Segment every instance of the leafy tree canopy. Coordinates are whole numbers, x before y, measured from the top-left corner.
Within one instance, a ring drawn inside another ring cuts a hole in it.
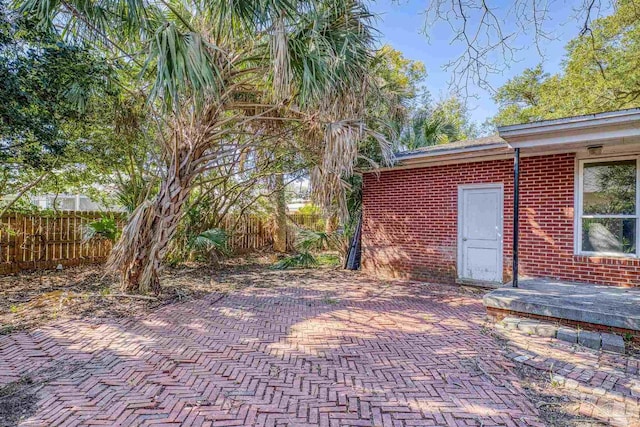
[[[64,39],[60,34],[45,29],[29,15],[19,14],[9,9],[4,0],[0,0],[0,97],[3,101],[0,105],[0,197],[11,195],[4,203],[12,203],[15,195],[39,193],[83,192],[97,199],[104,197],[102,186],[127,182],[144,169],[140,163],[145,159],[146,149],[141,149],[147,131],[143,113],[143,101],[122,89],[122,81],[115,80],[113,72],[99,53]]]
[[[388,141],[397,141],[405,125],[410,118],[420,94],[423,90],[422,86],[427,76],[426,69],[422,62],[405,58],[402,53],[388,45],[384,45],[377,51],[369,67],[369,71],[374,84],[373,89],[367,94],[366,107],[367,114],[366,116],[367,126],[384,136]],[[371,166],[369,159],[379,164],[383,159],[379,143],[373,138],[368,138],[361,141],[361,158],[357,167],[363,169]]]
[[[595,20],[583,34],[568,43],[566,56],[561,72],[553,75],[545,73],[541,65],[527,70],[510,80],[498,90],[494,98],[499,106],[499,113],[490,121],[494,125],[505,125],[584,114],[635,107],[640,106],[640,0],[622,0],[617,3],[617,8],[612,15]]]
[[[0,105],[0,154],[3,162],[20,161],[31,167],[45,167],[62,152],[69,141],[69,134],[74,130],[65,128],[79,120],[86,111],[86,102],[102,84],[105,70],[98,60],[79,47],[65,43],[54,34],[38,30],[34,22],[24,17],[10,16],[4,4],[0,3],[0,97],[4,100]]]

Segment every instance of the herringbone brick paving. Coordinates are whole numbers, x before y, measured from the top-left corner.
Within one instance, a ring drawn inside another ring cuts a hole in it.
[[[509,358],[549,375],[551,380],[560,388],[563,395],[571,397],[574,414],[585,416],[596,422],[617,427],[640,426],[640,358],[594,350],[577,345],[554,339],[528,335],[515,330],[495,328],[501,336],[508,339]]]
[[[167,306],[139,319],[84,320],[62,321],[32,332],[0,336],[0,386],[26,375],[36,378],[44,372],[56,372],[38,393],[39,409],[22,424],[26,426],[116,425],[123,426],[151,425],[246,426],[542,426],[536,407],[527,399],[510,368],[513,362],[502,354],[495,339],[482,331],[484,312],[479,299],[448,287],[397,283],[390,284],[356,275],[328,272],[323,280],[277,272],[264,272],[272,278],[269,286],[250,287],[224,295],[212,295],[203,299]]]

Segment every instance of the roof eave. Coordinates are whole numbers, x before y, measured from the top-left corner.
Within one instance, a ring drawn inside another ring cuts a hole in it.
[[[466,149],[450,150],[445,153],[441,152],[437,154],[426,155],[398,158],[395,165],[364,172],[365,173],[371,173],[392,170],[417,168],[457,163],[475,162],[513,157],[513,150],[506,144],[491,144],[475,150],[470,151]]]
[[[484,151],[502,148],[508,148],[507,144],[501,142],[498,143],[457,148],[456,149],[432,151],[418,152],[407,155],[400,155],[396,157],[397,160],[402,161],[415,159],[419,159],[435,157],[440,157],[452,155],[462,155],[468,153],[472,153],[480,151]]]
[[[603,141],[640,136],[640,109],[625,110],[582,116],[523,124],[498,127],[498,134],[514,148],[521,148],[547,145],[570,144],[579,142],[588,143],[592,141]]]

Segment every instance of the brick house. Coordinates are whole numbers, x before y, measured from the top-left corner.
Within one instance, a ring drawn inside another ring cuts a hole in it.
[[[398,153],[396,166],[365,173],[363,188],[362,264],[364,270],[382,275],[446,282],[463,281],[501,284],[512,280],[514,268],[519,277],[534,277],[612,285],[640,286],[640,223],[640,109],[627,110],[501,127],[497,136],[457,142]]]

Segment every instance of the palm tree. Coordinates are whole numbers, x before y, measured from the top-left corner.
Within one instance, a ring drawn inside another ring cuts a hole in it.
[[[126,88],[136,94],[144,94],[159,128],[158,143],[165,165],[157,196],[135,208],[109,259],[107,267],[120,273],[124,290],[131,292],[160,292],[159,273],[170,240],[174,235],[195,179],[204,172],[233,160],[238,152],[269,143],[284,123],[307,134],[304,148],[319,160],[311,175],[322,200],[333,201],[342,189],[342,177],[351,175],[357,156],[357,142],[367,133],[363,124],[365,95],[368,87],[367,70],[371,55],[371,15],[363,3],[355,0],[100,0],[88,2],[83,0],[18,0],[21,12],[38,17],[42,24],[101,50],[107,62],[119,72],[139,75],[136,86]]]
[[[401,137],[401,144],[408,150],[412,150],[423,147],[444,143],[455,140],[458,133],[454,125],[446,122],[443,118],[434,116],[431,112],[424,110],[417,113],[409,119],[408,123]]]

